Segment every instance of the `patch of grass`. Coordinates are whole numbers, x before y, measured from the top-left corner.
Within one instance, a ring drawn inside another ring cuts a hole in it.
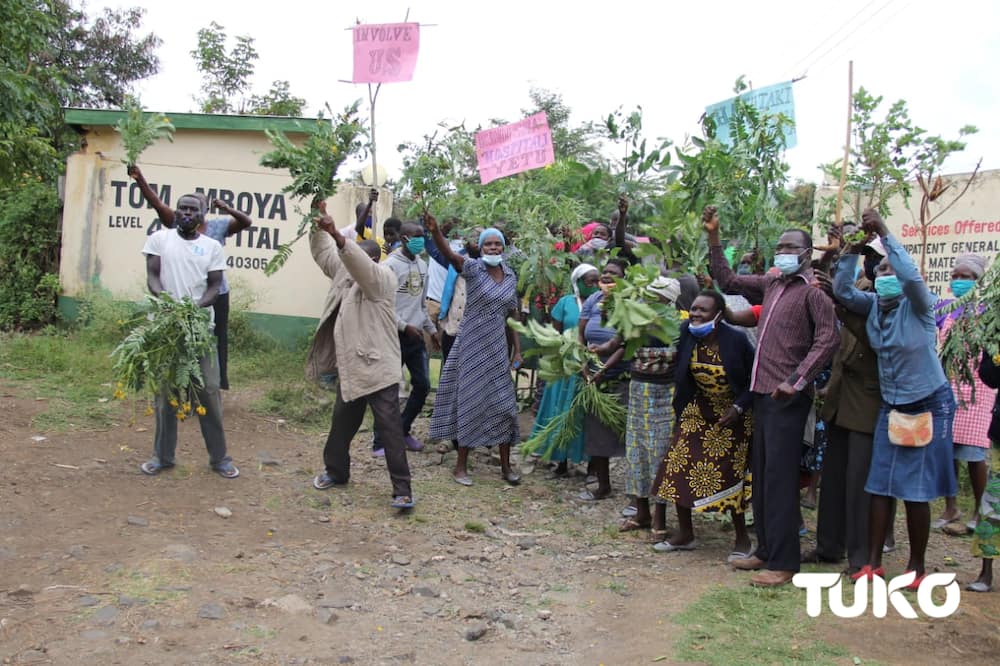
[[[603,588],[622,596],[629,596],[627,585],[623,581],[610,580],[601,585]]]
[[[259,639],[274,639],[278,634],[278,630],[258,625],[254,625],[244,629],[244,632],[250,636]]]
[[[32,334],[12,334],[0,336],[0,377],[31,391],[26,397],[45,398],[46,409],[34,417],[33,424],[42,431],[63,431],[71,429],[90,429],[105,428],[113,424],[119,405],[111,400],[113,389],[108,383],[111,379],[111,362],[109,356],[114,342],[85,342],[76,334],[67,334],[50,328],[46,333]]]
[[[168,589],[178,586],[191,578],[189,573],[181,567],[170,567],[169,571],[154,568],[150,571],[130,570],[121,570],[116,574],[116,578],[111,585],[115,592],[140,600],[150,605],[154,605],[171,602],[184,596],[186,592],[182,590]]]
[[[262,414],[284,419],[291,425],[312,432],[324,432],[329,429],[331,416],[335,394],[307,382],[304,378],[292,379],[273,377],[268,381],[269,387],[262,398],[250,405],[251,410]],[[301,370],[301,361],[297,365]]]
[[[732,664],[830,664],[849,655],[843,649],[817,640],[813,630],[814,622],[805,615],[805,593],[797,588],[758,589],[747,586],[734,587],[715,587],[689,606],[675,618],[675,622],[686,629],[677,644],[676,659],[720,666]]]
[[[265,500],[264,507],[271,511],[279,511],[282,507],[283,503],[280,496],[273,496]]]
[[[485,524],[477,521],[467,521],[464,526],[467,531],[475,533],[484,533],[486,529]]]

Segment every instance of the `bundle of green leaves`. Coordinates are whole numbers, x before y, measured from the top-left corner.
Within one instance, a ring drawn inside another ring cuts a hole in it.
[[[318,118],[305,141],[299,146],[289,140],[283,133],[270,130],[264,131],[274,148],[260,159],[261,166],[287,170],[293,179],[282,191],[303,202],[308,201],[294,239],[288,243],[280,245],[274,257],[269,261],[264,273],[271,276],[286,263],[291,254],[292,246],[308,232],[313,216],[312,208],[335,194],[340,181],[336,178],[338,170],[348,157],[363,150],[366,131],[358,115],[359,100],[331,120]]]
[[[624,279],[616,280],[615,286],[602,301],[602,307],[606,315],[606,325],[617,332],[626,348],[626,358],[631,358],[637,349],[648,344],[654,338],[667,343],[673,342],[679,336],[680,318],[674,305],[663,303],[646,290],[660,276],[659,267],[640,265],[629,266]]]
[[[210,312],[187,297],[177,300],[164,292],[158,297],[149,296],[149,309],[138,318],[125,338],[111,353],[117,386],[114,397],[123,400],[128,391],[144,394],[148,400],[158,395],[168,395],[180,421],[192,414],[192,403],[199,415],[204,413],[204,408],[198,404],[197,391],[205,385],[199,361],[215,348],[215,340],[210,327]]]
[[[954,382],[971,386],[971,398],[975,401],[975,377],[980,360],[984,354],[991,357],[995,363],[1000,364],[1000,254],[977,284],[976,288],[942,308],[943,315],[960,312],[947,332],[940,354],[941,362],[947,376]]]
[[[122,161],[128,165],[135,165],[141,153],[160,139],[165,139],[172,142],[175,128],[168,118],[161,114],[145,112],[137,98],[128,97],[124,106],[125,116],[116,124],[115,129],[121,136],[125,157]]]
[[[627,412],[616,396],[603,391],[598,384],[586,381],[580,383],[569,409],[553,418],[521,445],[521,451],[524,455],[539,453],[543,460],[549,460],[555,452],[565,450],[580,431],[585,413],[595,414],[605,425],[624,437]],[[522,335],[530,337],[537,346],[526,352],[525,356],[539,356],[539,378],[549,382],[580,376],[585,366],[596,368],[602,367],[597,355],[589,351],[579,340],[576,329],[565,330],[561,333],[551,326],[529,319],[526,326],[515,319],[508,319],[508,325]]]

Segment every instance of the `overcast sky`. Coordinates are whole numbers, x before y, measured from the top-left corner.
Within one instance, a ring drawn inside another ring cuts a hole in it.
[[[890,100],[906,99],[912,119],[929,131],[952,139],[963,124],[978,125],[980,133],[970,138],[967,151],[947,165],[952,172],[970,170],[981,156],[984,168],[1000,168],[1000,90],[995,82],[1000,53],[1000,4],[984,0],[845,0],[823,3],[783,0],[649,1],[621,0],[596,4],[511,0],[493,4],[464,0],[376,0],[365,3],[290,0],[262,5],[233,0],[139,0],[119,3],[91,0],[90,7],[139,5],[148,9],[144,25],[162,38],[160,74],[139,86],[146,108],[174,112],[194,111],[200,80],[191,55],[198,29],[215,20],[232,35],[254,36],[259,53],[254,92],[265,92],[273,79],[288,79],[293,93],[308,100],[308,116],[328,102],[335,110],[368,93],[366,86],[339,83],[352,75],[351,25],[359,18],[365,23],[400,22],[409,8],[411,21],[434,25],[421,28],[421,48],[413,82],[383,85],[377,104],[379,159],[394,175],[400,165],[395,146],[433,131],[440,120],[486,123],[490,118],[518,119],[531,85],[558,91],[574,112],[574,121],[598,120],[620,105],[643,107],[646,135],[667,136],[678,142],[698,130],[697,121],[705,106],[731,96],[732,83],[743,73],[756,88],[806,75],[794,88],[799,144],[787,153],[793,179],[821,180],[818,164],[836,159],[843,149],[846,116],[848,60],[854,59],[855,83]]]

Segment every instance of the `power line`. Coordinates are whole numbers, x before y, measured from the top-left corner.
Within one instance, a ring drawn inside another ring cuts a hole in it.
[[[865,23],[858,31],[847,33],[838,41],[811,62],[805,67],[805,71],[808,71],[810,67],[816,66],[818,64],[835,49],[851,37],[856,37],[860,34],[866,33],[870,27],[870,21],[891,5],[898,0],[888,0],[880,8],[868,17]]]
[[[802,63],[806,61],[815,53],[851,23],[878,0],[870,0],[867,4],[863,5],[861,9],[821,41],[815,45],[813,49],[795,63],[790,69],[790,73],[794,74]]]
[[[869,33],[873,31],[877,31],[882,27],[893,20],[897,16],[908,9],[916,0],[908,0],[905,4],[901,5],[897,10],[887,17],[877,25],[866,27],[864,33]],[[829,58],[826,63],[821,66],[815,73],[817,76],[828,70],[832,66],[837,63],[839,58],[850,49],[844,49],[835,57]]]

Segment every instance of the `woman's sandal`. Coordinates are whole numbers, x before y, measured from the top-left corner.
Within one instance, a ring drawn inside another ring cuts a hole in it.
[[[611,496],[610,492],[603,494],[597,494],[588,489],[584,489],[578,496],[579,500],[588,502],[604,500]]]
[[[662,530],[652,529],[650,533],[652,543],[657,543],[668,540],[669,535],[669,530],[665,529]]]
[[[649,529],[651,525],[650,523],[643,524],[632,518],[626,518],[621,524],[619,528],[619,532],[628,532]]]

